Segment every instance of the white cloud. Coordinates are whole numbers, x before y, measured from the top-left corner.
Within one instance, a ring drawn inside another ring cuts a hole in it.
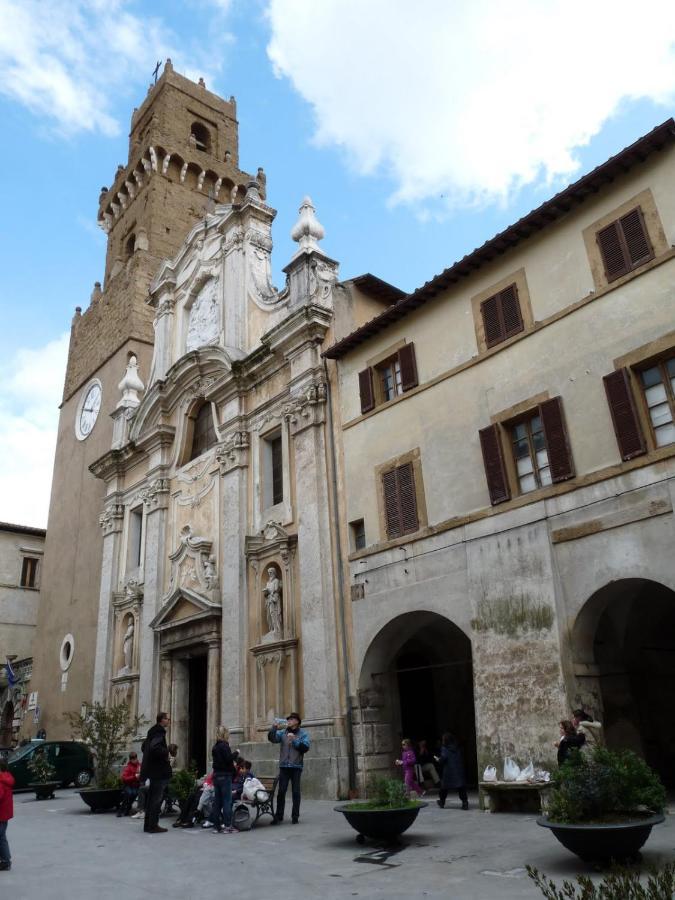
[[[445,197],[443,204],[451,205],[503,200],[524,184],[570,176],[578,166],[574,150],[590,141],[625,100],[647,98],[666,105],[675,99],[675,4],[670,0],[647,0],[638,9],[626,0],[472,0],[321,0],[269,0],[268,14],[272,36],[267,51],[278,75],[287,77],[315,110],[317,143],[343,147],[352,166],[362,174],[387,173],[396,184],[393,200],[414,203]]]
[[[45,118],[64,134],[89,131],[112,135],[120,133],[121,127],[113,112],[116,94],[150,80],[155,61],[171,57],[176,69],[211,77],[221,68],[221,61],[201,45],[184,46],[160,18],[152,15],[137,15],[130,11],[128,0],[0,0],[0,93],[26,106],[35,114]]]
[[[42,347],[33,349],[18,349],[12,357],[4,359],[0,367],[0,381],[2,388],[0,395],[0,520],[20,524],[44,527],[47,521],[59,412],[65,373],[69,335],[66,333]]]

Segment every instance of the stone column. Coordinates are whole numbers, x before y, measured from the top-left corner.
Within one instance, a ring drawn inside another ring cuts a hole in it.
[[[167,654],[162,654],[160,662],[160,687],[158,708],[157,712],[162,711],[171,713],[173,676],[173,661],[171,655]]]
[[[207,674],[207,748],[215,738],[216,730],[219,724],[225,724],[229,726],[227,722],[223,723],[219,722],[220,710],[220,640],[208,641]]]
[[[332,552],[328,495],[328,475],[325,464],[326,456],[322,408],[317,407],[308,418],[298,417],[291,430],[295,455],[296,497],[299,524],[298,533],[298,554],[300,609],[300,627],[304,700],[303,719],[332,719],[338,714],[338,681],[336,623],[332,570]]]
[[[248,693],[246,660],[248,642],[246,612],[247,599],[246,562],[244,551],[244,540],[247,529],[247,472],[249,453],[249,434],[243,430],[229,433],[216,452],[221,474],[221,586],[222,622],[220,668],[220,720],[241,740],[246,722],[254,719],[254,713],[248,715],[246,699]]]
[[[111,611],[112,595],[116,589],[119,576],[118,569],[119,546],[124,516],[124,506],[113,501],[107,503],[99,521],[103,531],[102,562],[97,626],[94,677],[92,695],[94,702],[105,703],[107,699],[114,640]]]
[[[145,535],[143,603],[140,613],[140,626],[138,638],[138,665],[139,675],[138,698],[138,713],[154,723],[159,702],[158,667],[156,656],[156,637],[149,624],[160,609],[163,589],[164,568],[167,551],[165,546],[166,516],[166,509],[168,502],[168,482],[164,479],[156,479],[144,490],[145,522]]]

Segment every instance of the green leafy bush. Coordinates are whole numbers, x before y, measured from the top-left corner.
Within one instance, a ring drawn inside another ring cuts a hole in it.
[[[596,749],[589,755],[573,752],[568,760],[554,775],[548,811],[548,820],[564,823],[621,821],[642,814],[662,812],[666,799],[665,790],[658,777],[641,758],[631,751],[612,751],[601,747]]]
[[[588,876],[577,876],[576,883],[565,880],[560,888],[533,866],[527,866],[528,875],[539,888],[546,900],[671,900],[675,892],[675,863],[670,863],[661,870],[651,870],[646,882],[641,884],[639,871],[617,868],[607,873],[598,883],[593,883]]]
[[[169,784],[169,792],[170,796],[182,804],[194,788],[197,775],[196,770],[190,768],[188,769],[177,769],[173,774]]]
[[[33,782],[43,784],[53,780],[56,773],[55,769],[48,761],[46,753],[44,749],[38,749],[26,765],[33,778]]]
[[[130,707],[125,703],[114,706],[107,707],[97,702],[87,707],[83,714],[73,712],[64,714],[71,728],[73,739],[80,741],[89,746],[95,757],[95,778],[98,788],[117,787],[121,783],[119,777],[114,771],[114,765],[126,751],[129,740],[138,733],[145,722],[138,716],[132,717]]]
[[[419,807],[419,801],[409,799],[404,782],[400,779],[381,776],[372,776],[368,783],[366,793],[368,799],[350,804],[350,808],[357,810],[381,810]]]

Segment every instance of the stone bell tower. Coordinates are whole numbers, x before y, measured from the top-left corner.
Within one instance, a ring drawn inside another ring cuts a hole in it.
[[[252,177],[238,169],[238,127],[234,97],[227,101],[208,91],[202,79],[197,84],[175,72],[168,59],[162,74],[132,116],[127,165],[119,165],[110,187],[102,188],[98,203],[98,222],[108,236],[103,286],[97,281],[85,312],[78,305],[73,319],[58,434],[42,580],[43,603],[40,610],[34,649],[35,669],[31,685],[38,693],[39,720],[35,727],[46,729],[51,739],[70,735],[62,714],[91,701],[102,563],[102,530],[122,530],[122,517],[101,518],[104,484],[90,473],[89,466],[112,446],[112,415],[120,399],[118,384],[132,355],[137,358],[139,378],[147,384],[152,354],[154,313],[147,303],[149,285],[162,260],[175,254],[191,228],[219,203],[238,203]],[[265,191],[265,176],[260,168],[256,177],[262,195]]]

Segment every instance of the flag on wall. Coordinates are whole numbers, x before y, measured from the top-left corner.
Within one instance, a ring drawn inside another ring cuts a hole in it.
[[[5,667],[9,686],[11,687],[15,685],[17,681],[17,678],[9,659],[7,659]]]

